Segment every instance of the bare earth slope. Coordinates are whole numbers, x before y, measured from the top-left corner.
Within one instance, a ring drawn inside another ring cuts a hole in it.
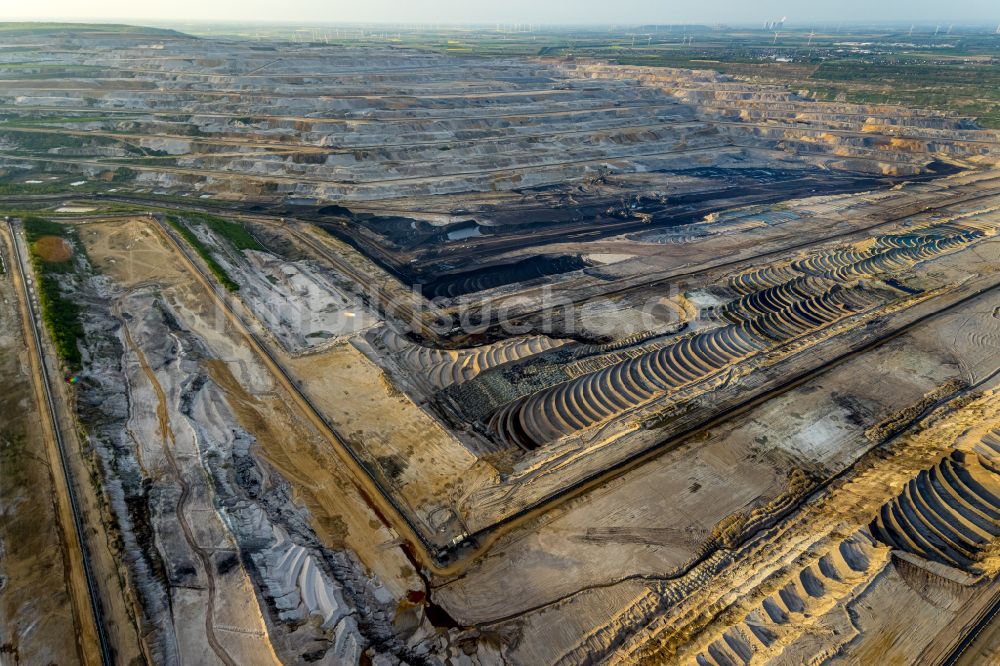
[[[95,644],[59,576],[67,555],[58,531],[27,528],[56,522],[48,484],[62,479],[43,454],[53,436],[38,430],[27,361],[46,359],[73,459],[86,462],[88,540],[111,652],[129,663],[221,664],[745,664],[932,663],[995,653],[1000,564],[1000,137],[969,120],[921,109],[828,102],[709,71],[623,66],[570,58],[469,58],[392,46],[200,39],[123,29],[52,32],[44,49],[20,32],[0,54],[0,203],[32,264],[30,300],[0,275],[0,346],[4,346],[2,583],[6,653],[23,662],[89,660]],[[40,350],[22,345],[15,306],[39,308],[48,327]],[[38,631],[81,640],[38,642]]]

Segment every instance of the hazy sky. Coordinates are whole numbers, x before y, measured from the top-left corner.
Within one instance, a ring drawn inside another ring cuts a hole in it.
[[[489,23],[506,22],[579,24],[584,23],[761,23],[788,15],[788,25],[807,26],[812,22],[869,21],[897,20],[901,22],[939,21],[959,23],[995,23],[1000,21],[1000,0],[730,0],[267,0],[0,0],[0,20],[45,19],[123,19],[156,21],[191,20],[277,21],[330,23],[339,22]]]

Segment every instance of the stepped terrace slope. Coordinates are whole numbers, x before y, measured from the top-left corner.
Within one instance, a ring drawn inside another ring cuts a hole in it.
[[[52,371],[31,385],[56,397],[23,413],[51,412],[78,482],[99,599],[116,653],[137,663],[508,664],[740,664],[935,663],[970,647],[988,654],[1000,572],[1000,136],[966,117],[900,106],[818,101],[804,93],[705,70],[640,67],[567,57],[473,57],[379,40],[319,42],[203,38],[119,27],[12,31],[0,50],[0,202],[3,208],[1,289],[19,307],[6,324],[48,323],[37,344],[8,346]],[[83,622],[85,614],[58,616],[47,606],[46,626]],[[27,645],[30,612],[18,611],[19,645]]]

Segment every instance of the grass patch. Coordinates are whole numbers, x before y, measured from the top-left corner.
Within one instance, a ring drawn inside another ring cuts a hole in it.
[[[120,148],[129,155],[142,156],[168,156],[165,151],[144,148],[125,141],[105,136],[86,134],[82,136],[56,131],[41,131],[17,128],[14,124],[7,123],[8,129],[0,129],[0,139],[15,146],[15,152],[36,153],[48,153],[55,149],[70,149],[74,151],[97,148],[116,147]]]
[[[214,257],[211,251],[191,230],[180,218],[171,215],[166,218],[168,223],[179,233],[198,254],[218,281],[230,292],[237,292],[240,287],[226,272]]]
[[[37,286],[43,321],[48,329],[58,355],[70,370],[77,371],[82,368],[82,356],[77,342],[85,337],[80,318],[80,308],[76,303],[62,295],[58,276],[72,271],[74,266],[72,258],[62,261],[48,261],[35,250],[38,241],[47,237],[54,236],[70,242],[70,232],[66,226],[39,217],[28,217],[23,220],[26,238],[29,242],[32,263],[37,280]]]
[[[66,185],[57,183],[41,183],[37,184],[6,182],[0,182],[0,196],[6,196],[26,194],[58,194],[66,191]]]
[[[55,194],[65,194],[70,197],[73,193],[87,194],[99,191],[109,184],[122,185],[132,182],[139,173],[126,166],[109,165],[108,170],[93,178],[80,174],[61,172],[37,171],[0,171],[0,196]],[[74,186],[70,183],[83,179],[83,184]],[[44,182],[24,182],[32,179],[39,180],[45,178]],[[48,176],[57,176],[57,180],[47,180]]]
[[[29,217],[24,220],[23,223],[27,240],[32,243],[44,236],[57,236],[63,238],[68,238],[68,231],[65,225],[42,218],[36,217]]]
[[[207,226],[216,234],[224,238],[239,251],[248,249],[262,251],[266,249],[254,238],[243,224],[207,214],[197,213],[189,213],[185,216],[190,221]]]
[[[60,148],[80,148],[89,145],[88,141],[80,137],[65,135],[58,133],[50,133],[3,130],[0,134],[0,138],[15,144],[19,150],[37,152]],[[97,144],[101,142],[93,142]]]

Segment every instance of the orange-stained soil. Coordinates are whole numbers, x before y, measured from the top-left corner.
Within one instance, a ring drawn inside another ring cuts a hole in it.
[[[44,236],[35,241],[33,245],[33,251],[44,261],[56,263],[68,261],[73,256],[73,249],[70,243],[64,239],[57,236]]]

